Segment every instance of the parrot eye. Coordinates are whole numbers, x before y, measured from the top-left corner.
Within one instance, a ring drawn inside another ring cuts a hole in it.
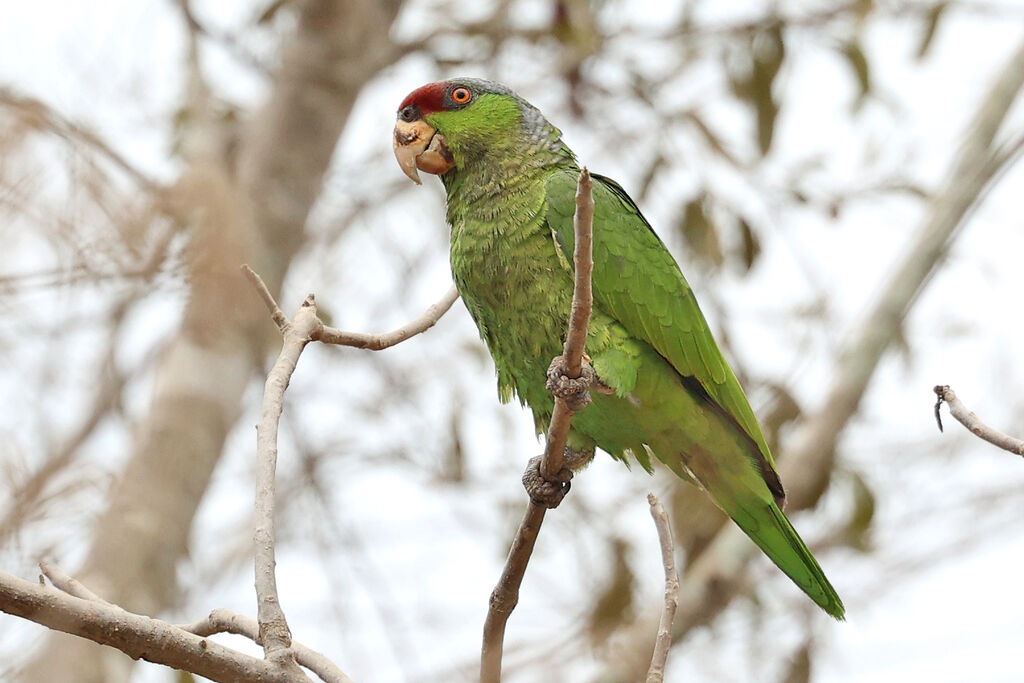
[[[412,105],[408,105],[399,112],[399,117],[402,121],[411,122],[420,118],[420,111],[418,106]]]
[[[458,87],[452,91],[451,96],[452,100],[457,104],[466,104],[472,99],[472,93],[468,88],[462,87]]]

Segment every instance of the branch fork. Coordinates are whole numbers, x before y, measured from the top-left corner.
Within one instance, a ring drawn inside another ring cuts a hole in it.
[[[40,583],[31,582],[0,572],[0,609],[59,631],[82,637],[117,649],[131,657],[191,672],[212,680],[228,683],[251,681],[301,682],[310,680],[300,668],[282,668],[278,663],[244,654],[207,638],[218,633],[235,633],[259,642],[256,622],[250,618],[225,610],[214,610],[207,618],[191,624],[177,625],[131,612],[107,601],[51,563],[40,562]],[[298,644],[292,645],[296,660],[327,683],[352,683],[352,679],[322,654]],[[51,581],[51,587],[42,582],[43,576]]]
[[[284,395],[303,349],[311,340],[377,350],[388,348],[432,327],[454,302],[458,295],[454,287],[438,302],[417,319],[393,332],[379,335],[370,335],[346,332],[324,325],[318,316],[315,295],[308,294],[292,320],[288,320],[260,276],[247,265],[242,265],[242,271],[253,285],[283,336],[282,349],[266,380],[260,423],[257,428],[257,480],[255,506],[255,583],[258,607],[258,641],[263,645],[266,659],[297,669],[290,630],[278,596],[275,573],[274,503],[278,429],[283,408]]]

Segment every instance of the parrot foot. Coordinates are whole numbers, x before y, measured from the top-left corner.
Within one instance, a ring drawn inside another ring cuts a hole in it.
[[[531,501],[538,506],[552,509],[557,507],[571,488],[572,470],[568,467],[563,467],[557,474],[554,481],[546,480],[541,471],[542,455],[530,459],[522,477],[522,481]]]
[[[567,376],[567,365],[563,356],[556,356],[551,362],[547,371],[547,378],[546,387],[555,397],[564,399],[575,413],[581,410],[591,403],[592,399],[588,389],[595,383],[596,374],[593,368],[586,359],[582,360],[580,377],[574,379]]]
[[[571,480],[574,473],[590,463],[594,456],[594,450],[580,451],[567,447],[563,451],[563,467],[556,476],[554,481],[546,480],[541,470],[542,456],[536,456],[529,461],[522,478],[523,484],[532,502],[536,505],[552,509],[559,505],[571,488]]]

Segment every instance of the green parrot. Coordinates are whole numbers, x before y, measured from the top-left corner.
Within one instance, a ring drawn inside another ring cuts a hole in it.
[[[585,348],[598,381],[590,403],[574,416],[568,446],[576,453],[593,453],[595,446],[626,463],[631,457],[651,472],[651,453],[683,479],[702,487],[783,572],[831,616],[843,619],[844,605],[822,570],[781,509],[785,494],[766,440],[738,380],[714,340],[691,289],[675,261],[627,193],[613,180],[594,174],[593,311]],[[572,300],[575,196],[579,171],[575,156],[540,111],[501,84],[470,77],[427,84],[408,95],[398,109],[394,140],[395,154],[405,174],[419,184],[418,170],[439,175],[447,194],[447,219],[451,229],[450,261],[455,283],[495,362],[501,400],[508,401],[515,395],[532,409],[538,432],[546,430],[555,402],[546,386],[549,361],[560,354]]]

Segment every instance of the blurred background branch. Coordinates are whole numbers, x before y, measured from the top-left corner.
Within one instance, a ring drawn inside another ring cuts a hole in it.
[[[1005,434],[984,423],[975,413],[967,408],[948,385],[937,385],[934,390],[938,398],[935,408],[936,418],[941,432],[942,426],[940,414],[941,403],[946,402],[949,406],[950,414],[960,422],[973,434],[998,447],[1015,454],[1024,456],[1024,440],[1018,439]]]

